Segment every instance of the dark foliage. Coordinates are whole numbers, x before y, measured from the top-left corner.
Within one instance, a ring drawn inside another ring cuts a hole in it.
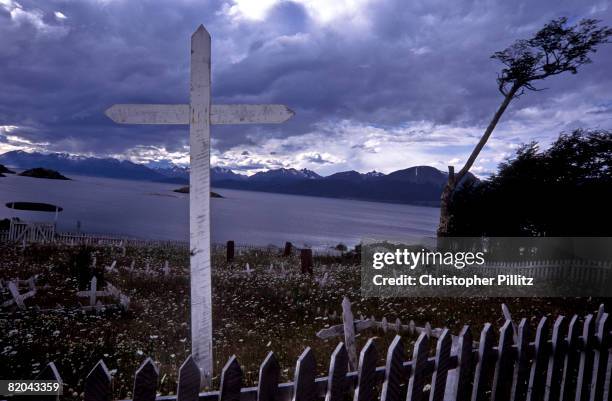
[[[455,217],[452,228],[452,236],[612,236],[612,214],[609,209],[612,201],[612,133],[608,131],[591,131],[577,130],[569,134],[562,134],[547,151],[540,151],[536,142],[525,145],[519,149],[514,157],[501,164],[497,173],[479,184],[466,186],[456,191],[453,201],[452,212]]]
[[[14,174],[14,171],[12,171],[6,167],[2,164],[0,164],[0,176],[5,176],[1,174],[3,173],[8,174]]]
[[[455,225],[451,204],[457,185],[469,171],[512,100],[520,96],[527,90],[541,90],[534,86],[536,81],[567,72],[576,74],[580,66],[591,62],[590,54],[596,52],[599,45],[609,43],[612,35],[612,28],[599,26],[599,20],[585,19],[573,26],[566,26],[568,18],[562,17],[548,23],[530,39],[519,40],[504,50],[494,53],[492,58],[500,61],[504,66],[497,79],[499,91],[504,95],[504,99],[465,164],[454,178],[450,175],[441,197],[441,209],[438,236],[451,236]]]
[[[72,277],[77,279],[78,289],[82,291],[89,289],[89,285],[91,280],[95,274],[98,279],[100,289],[103,284],[99,279],[103,279],[93,267],[92,269],[92,255],[94,251],[91,247],[83,246],[78,249],[76,253],[72,253],[69,260],[66,263]]]
[[[519,40],[509,47],[502,51],[497,52],[491,57],[502,62],[505,66],[498,77],[499,90],[506,96],[510,92],[510,88],[524,88],[530,90],[537,90],[533,85],[533,81],[545,79],[550,76],[568,72],[576,74],[579,66],[590,63],[589,54],[596,52],[596,47],[600,44],[609,42],[609,38],[612,34],[612,29],[608,27],[600,27],[597,20],[591,19],[585,19],[573,26],[566,26],[567,18],[563,17],[551,21],[547,24],[531,38],[527,40]]]

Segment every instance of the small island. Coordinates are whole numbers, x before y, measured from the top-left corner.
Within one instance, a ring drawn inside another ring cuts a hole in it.
[[[16,172],[12,171],[5,166],[1,164],[0,165],[0,177],[4,177],[3,173],[4,174],[13,174]]]
[[[185,186],[174,190],[173,191],[173,192],[189,194],[189,186]],[[210,193],[210,197],[213,198],[223,198],[223,196],[215,192],[211,191]]]
[[[70,180],[70,178],[66,177],[58,172],[54,170],[42,168],[34,168],[22,172],[17,175],[22,176],[37,178],[51,179],[62,180]]]

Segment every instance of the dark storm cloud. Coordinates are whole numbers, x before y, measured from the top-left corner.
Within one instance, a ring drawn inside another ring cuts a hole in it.
[[[358,123],[392,127],[411,121],[430,121],[437,124],[482,126],[500,100],[494,80],[499,66],[488,56],[519,38],[526,37],[550,19],[564,15],[575,21],[583,17],[594,17],[612,25],[612,13],[606,2],[599,3],[549,0],[536,2],[432,1],[384,1],[365,6],[362,21],[340,19],[328,24],[320,23],[303,5],[288,1],[272,6],[263,21],[234,18],[228,10],[232,3],[221,0],[201,2],[179,1],[19,1],[21,11],[9,13],[15,2],[0,3],[0,124],[20,127],[13,133],[34,143],[47,143],[48,150],[101,154],[119,154],[138,145],[162,147],[171,152],[182,152],[187,141],[186,127],[117,126],[103,115],[103,110],[113,103],[182,103],[188,100],[188,74],[189,36],[198,23],[204,23],[213,36],[213,93],[215,102],[277,102],[287,104],[298,113],[290,123],[272,127],[215,127],[215,145],[220,151],[238,145],[255,144],[262,138],[281,138],[312,132],[321,122],[349,120]],[[609,72],[612,62],[612,49],[605,48],[576,76],[553,79],[543,84],[551,89],[522,97],[520,107],[547,104],[572,93],[578,101],[595,94],[612,93],[612,82]],[[296,150],[295,143],[283,150]]]
[[[306,158],[309,162],[317,164],[328,164],[332,162],[328,160],[327,160],[321,155],[317,153],[317,154],[311,156],[307,156]]]

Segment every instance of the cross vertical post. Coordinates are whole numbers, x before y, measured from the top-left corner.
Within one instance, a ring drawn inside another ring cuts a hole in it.
[[[202,373],[202,386],[210,386],[213,373],[212,336],[211,256],[210,247],[211,238],[210,223],[210,124],[276,124],[284,122],[293,116],[294,112],[282,104],[237,104],[223,105],[211,104],[211,36],[201,24],[191,37],[190,86],[190,104],[115,104],[106,110],[105,114],[116,123],[127,124],[153,124],[190,125],[190,194],[189,198],[190,226],[191,334],[192,356]]]
[[[190,132],[189,136],[190,150],[190,246],[191,320],[192,354],[196,362],[202,371],[204,385],[210,385],[213,367],[212,356],[212,309],[211,286],[210,229],[210,101],[211,71],[211,37],[201,24],[191,37],[190,115]]]

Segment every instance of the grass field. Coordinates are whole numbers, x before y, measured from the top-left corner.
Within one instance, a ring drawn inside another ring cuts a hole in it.
[[[6,308],[0,311],[0,379],[33,378],[48,361],[55,361],[65,383],[64,399],[81,399],[83,380],[96,361],[103,358],[113,375],[114,398],[130,398],[134,371],[147,356],[152,357],[160,367],[160,394],[175,393],[178,368],[190,352],[189,315],[188,250],[148,247],[128,248],[125,257],[119,247],[94,247],[98,269],[116,260],[119,273],[105,273],[103,277],[131,297],[129,311],[108,310],[98,314],[81,312],[77,298],[78,280],[74,264],[77,248],[57,246],[30,246],[25,249],[0,244],[0,279],[25,278],[38,273],[38,294],[26,301],[27,309]],[[386,317],[393,320],[398,317],[404,322],[414,320],[419,326],[429,321],[433,327],[447,327],[457,334],[464,324],[470,324],[477,333],[487,321],[500,327],[503,320],[500,305],[505,301],[516,318],[527,317],[534,326],[540,317],[590,313],[596,310],[600,301],[589,299],[559,299],[409,298],[361,299],[359,266],[349,258],[315,258],[314,277],[300,274],[298,257],[283,258],[275,251],[251,250],[239,254],[233,263],[227,263],[221,250],[213,255],[213,313],[215,373],[219,373],[228,357],[235,354],[243,367],[247,384],[256,383],[259,365],[269,350],[274,350],[283,368],[281,375],[284,380],[291,380],[296,359],[306,346],[311,346],[317,358],[319,375],[324,375],[328,367],[328,358],[339,339],[322,340],[315,337],[318,330],[341,322],[341,300],[345,295],[351,299],[355,315]],[[359,334],[357,346],[362,346],[368,337],[376,336],[381,362],[393,334],[374,330]],[[160,275],[145,276],[127,271],[133,260],[136,271],[142,271],[147,264]],[[173,273],[165,278],[161,271],[167,259]],[[316,281],[328,272],[329,283],[323,287]],[[404,340],[408,350],[415,339],[406,336]],[[246,262],[255,270],[250,275],[244,272]],[[218,385],[218,377],[214,377],[214,386]],[[337,318],[330,317],[335,310]]]

